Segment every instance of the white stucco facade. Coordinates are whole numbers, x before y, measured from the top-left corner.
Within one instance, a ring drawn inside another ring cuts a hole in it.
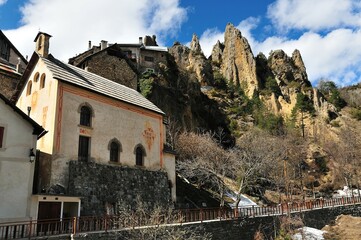
[[[4,127],[2,146],[0,149],[0,222],[27,220],[33,217],[30,210],[33,178],[34,172],[34,162],[31,163],[29,157],[30,149],[36,149],[37,135],[33,135],[34,127],[20,115],[15,112],[13,108],[6,104],[0,98],[0,127]]]

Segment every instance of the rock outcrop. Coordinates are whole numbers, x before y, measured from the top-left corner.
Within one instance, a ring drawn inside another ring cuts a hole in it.
[[[256,62],[253,55],[251,48],[246,38],[243,37],[240,31],[231,24],[228,24],[225,31],[225,38],[223,54],[222,55],[221,72],[224,76],[227,79],[235,85],[239,85],[245,92],[249,97],[252,97],[254,93],[258,88],[258,83],[256,75]],[[212,52],[212,56],[217,54],[216,52]]]
[[[174,57],[175,61],[179,67],[186,70],[190,72],[194,72],[196,75],[196,77],[202,86],[212,86],[214,81],[213,76],[212,67],[210,63],[204,55],[200,45],[198,37],[194,34],[189,48],[177,42],[169,49],[169,53]]]
[[[290,58],[283,50],[275,50],[277,51],[272,51],[268,59],[268,65],[272,72],[275,76],[279,82],[280,87],[285,86],[289,86],[289,83],[291,86],[310,87],[312,86],[308,79],[306,71],[300,52],[297,50],[295,50]],[[299,84],[291,84],[293,82],[297,83]]]
[[[219,39],[216,44],[214,46],[212,50],[211,58],[212,62],[212,64],[219,67],[222,62],[223,51],[224,49],[224,45],[220,43]]]

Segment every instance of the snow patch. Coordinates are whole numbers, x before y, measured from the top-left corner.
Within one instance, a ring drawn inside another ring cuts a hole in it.
[[[310,240],[324,240],[323,233],[325,233],[326,232],[318,229],[308,227],[304,227],[297,230],[299,230],[299,233],[297,233],[294,235],[292,237],[293,240],[301,240],[305,239]]]

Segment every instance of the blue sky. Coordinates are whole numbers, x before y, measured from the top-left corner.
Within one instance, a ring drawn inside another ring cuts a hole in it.
[[[52,35],[50,46],[50,52],[56,57],[65,61],[69,58],[86,50],[90,39],[93,44],[98,44],[102,40],[107,40],[111,43],[128,43],[137,42],[139,36],[156,34],[159,45],[171,46],[175,40],[185,44],[190,43],[193,32],[199,36],[203,52],[208,56],[217,40],[223,41],[223,33],[228,22],[234,24],[248,40],[255,55],[262,51],[267,57],[271,50],[282,49],[290,56],[294,49],[300,49],[310,80],[315,86],[321,78],[332,80],[341,86],[359,83],[361,79],[361,0],[259,0],[255,1],[213,0],[104,0],[100,1],[88,0],[0,0],[0,27],[22,54],[31,56],[34,46],[33,40],[39,30],[46,32]]]

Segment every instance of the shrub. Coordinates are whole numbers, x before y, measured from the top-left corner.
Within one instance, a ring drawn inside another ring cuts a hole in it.
[[[339,110],[347,105],[346,101],[340,96],[340,92],[336,89],[332,90],[330,95],[328,99],[328,101],[334,105],[337,109],[338,110]]]
[[[317,166],[318,167],[320,172],[325,173],[329,171],[329,168],[327,167],[327,163],[324,157],[317,157],[316,159],[315,157],[315,162]]]
[[[282,116],[273,114],[273,113],[262,111],[258,111],[255,115],[254,113],[256,124],[257,126],[267,131],[273,135],[282,135],[284,132],[284,121]]]
[[[265,84],[265,89],[262,90],[262,93],[264,93],[264,95],[268,95],[268,96],[272,94],[273,93],[275,93],[276,97],[282,95],[282,93],[275,78],[273,78],[269,76],[270,77],[267,77]]]
[[[350,111],[351,117],[354,118],[359,121],[361,120],[361,110],[356,108],[352,108]]]
[[[227,88],[227,80],[220,72],[216,71],[215,73],[214,71],[214,86],[219,89],[224,90],[228,89]]]
[[[240,132],[238,122],[234,119],[233,118],[230,122],[230,123],[229,127],[231,132],[232,132],[233,136],[238,137],[240,137]]]
[[[332,127],[336,127],[337,128],[341,126],[339,121],[337,121],[333,120],[335,121],[330,122],[330,124]]]
[[[312,101],[308,96],[300,92],[300,93],[297,94],[296,102],[297,101],[295,106],[293,110],[292,111],[292,115],[294,115],[298,112],[296,111],[306,112],[310,112],[308,113],[313,114],[315,113],[315,109]]]
[[[140,82],[140,89],[141,93],[144,97],[148,97],[151,94],[153,86],[152,87],[153,79],[154,78],[151,78],[147,79],[141,79]]]

